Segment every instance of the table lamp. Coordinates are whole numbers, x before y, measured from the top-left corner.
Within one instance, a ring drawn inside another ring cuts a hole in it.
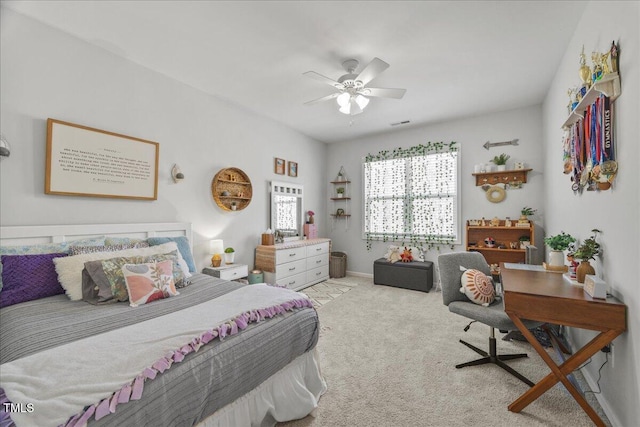
[[[221,255],[224,251],[224,245],[222,239],[214,239],[210,241],[210,251],[213,255],[211,259],[211,263],[213,267],[219,267],[221,263]]]

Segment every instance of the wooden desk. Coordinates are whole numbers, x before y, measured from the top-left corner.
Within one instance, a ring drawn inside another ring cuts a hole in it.
[[[531,271],[507,268],[501,263],[501,278],[505,311],[526,338],[550,368],[552,372],[507,407],[513,412],[519,412],[558,382],[561,382],[597,426],[605,426],[603,421],[569,380],[567,376],[616,337],[626,330],[626,305],[611,297],[606,300],[594,299],[584,292],[582,287],[569,284],[563,279],[562,274],[543,271]],[[530,331],[526,328],[521,319],[528,319],[592,330],[601,332],[597,336],[558,366]]]

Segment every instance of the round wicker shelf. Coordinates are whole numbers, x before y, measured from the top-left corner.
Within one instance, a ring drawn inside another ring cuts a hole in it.
[[[217,205],[225,211],[234,211],[232,207],[235,202],[235,210],[238,211],[242,210],[248,206],[252,198],[252,185],[248,176],[240,169],[233,167],[221,169],[214,177],[211,186],[212,195]]]

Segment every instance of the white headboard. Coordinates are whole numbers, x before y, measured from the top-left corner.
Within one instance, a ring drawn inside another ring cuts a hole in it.
[[[177,222],[173,223],[145,223],[123,224],[95,224],[73,225],[25,226],[6,226],[0,227],[0,246],[7,246],[26,245],[44,243],[56,243],[76,240],[89,237],[101,236],[118,237],[127,237],[143,239],[150,237],[169,237],[186,236],[189,240],[191,246],[193,246],[191,224]]]

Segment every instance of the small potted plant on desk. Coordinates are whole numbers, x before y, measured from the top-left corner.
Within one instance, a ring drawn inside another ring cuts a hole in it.
[[[595,274],[595,271],[593,267],[589,262],[590,259],[595,259],[595,256],[600,254],[600,245],[596,240],[597,234],[601,231],[597,229],[592,229],[592,236],[585,240],[578,248],[573,255],[574,258],[580,260],[580,264],[576,269],[576,279],[578,283],[584,283],[586,274]]]
[[[506,165],[507,161],[510,157],[510,156],[504,153],[494,157],[491,161],[497,166],[497,171],[505,171],[506,169]]]
[[[225,264],[233,264],[234,260],[235,251],[234,250],[232,247],[227,247],[224,252],[225,260]]]
[[[561,233],[553,236],[547,237],[544,240],[545,243],[551,250],[549,254],[549,266],[564,266],[564,256],[563,251],[568,249],[570,244],[576,241],[574,237],[561,231]]]

